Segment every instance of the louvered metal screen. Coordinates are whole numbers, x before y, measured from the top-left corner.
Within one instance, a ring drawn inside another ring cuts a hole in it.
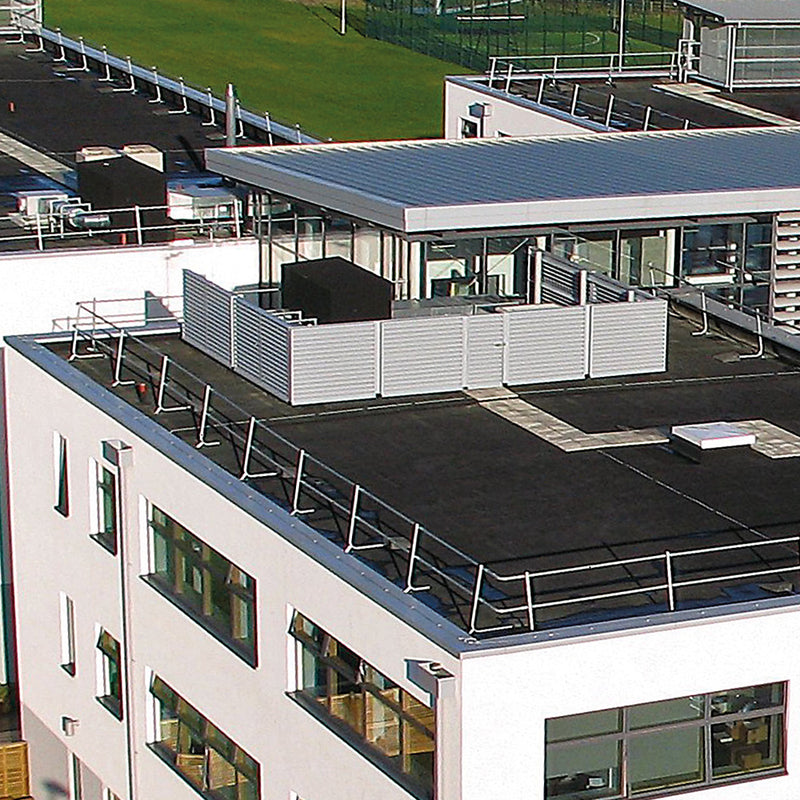
[[[466,341],[464,370],[465,374],[464,386],[469,389],[498,387],[503,384],[504,332],[502,314],[484,314],[464,318],[466,329]]]
[[[623,302],[627,300],[628,288],[622,284],[604,275],[590,274],[587,279],[588,299],[589,303],[608,303]]]
[[[371,321],[325,325],[312,327],[294,327],[291,331],[291,403],[298,404],[364,399],[376,396],[378,385],[378,353],[380,330],[380,323]]]
[[[505,384],[519,384],[579,379],[586,377],[587,351],[588,306],[571,306],[559,308],[544,307],[506,313],[506,359]]]
[[[452,391],[460,390],[463,386],[463,363],[464,329],[461,318],[438,317],[439,318],[388,320],[382,323],[382,395],[387,396]]]
[[[228,366],[232,366],[232,294],[200,275],[188,270],[183,271],[184,314],[182,337],[188,343]]]
[[[550,254],[542,254],[541,291],[542,302],[555,303],[559,305],[572,305],[579,302],[579,270],[572,264]]]
[[[597,305],[591,306],[591,324],[589,373],[591,377],[605,377],[665,371],[666,365],[668,305],[666,301],[650,299],[646,301]]]
[[[235,298],[234,303],[235,343],[235,371],[252,381],[286,402],[290,402],[290,336],[291,326],[281,318],[240,298]]]

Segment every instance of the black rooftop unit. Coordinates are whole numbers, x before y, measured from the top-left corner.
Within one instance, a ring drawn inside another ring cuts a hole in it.
[[[393,287],[391,282],[341,257],[328,258],[283,264],[282,269],[282,304],[284,308],[301,311],[304,317],[316,318],[319,323],[328,323],[386,319],[391,317]]]
[[[83,200],[91,203],[94,209],[131,209],[136,206],[144,210],[139,211],[142,228],[158,228],[143,231],[143,242],[169,241],[172,237],[166,212],[166,179],[165,174],[125,156],[100,160],[77,163],[78,193]],[[136,230],[136,213],[132,210],[112,213],[112,227]]]

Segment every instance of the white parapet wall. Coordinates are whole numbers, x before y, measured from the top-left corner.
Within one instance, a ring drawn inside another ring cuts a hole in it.
[[[519,96],[514,96],[466,78],[452,76],[445,79],[444,137],[448,139],[465,138],[464,127],[472,129],[476,137],[519,136],[538,136],[571,133],[592,132],[605,129],[603,127],[585,120],[581,123],[565,112],[543,106]]]
[[[182,293],[182,270],[188,268],[206,276],[227,289],[258,282],[258,244],[253,238],[231,241],[197,244],[190,241],[180,241],[168,244],[109,248],[104,247],[17,253],[0,256],[0,283],[3,287],[3,302],[0,308],[0,337],[11,334],[48,332],[59,327],[68,327],[69,319],[76,317],[76,303],[95,299],[103,301],[141,298],[140,304],[130,300],[120,304],[105,303],[97,310],[104,315],[112,317],[117,313],[126,313],[139,304],[143,315],[146,292],[159,298],[176,297],[179,304]]]

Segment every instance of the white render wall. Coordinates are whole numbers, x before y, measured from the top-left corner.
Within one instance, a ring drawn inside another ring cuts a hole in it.
[[[119,439],[133,447],[133,466],[123,470],[124,547],[129,567],[129,645],[123,652],[132,673],[136,797],[148,800],[196,800],[198,795],[147,747],[148,670],[154,671],[261,764],[262,800],[288,800],[292,790],[305,800],[408,800],[409,794],[285,695],[295,685],[290,655],[295,651],[287,632],[291,606],[297,608],[418,698],[428,700],[426,694],[406,678],[407,660],[438,661],[457,675],[458,661],[286,541],[13,350],[6,348],[11,479],[11,509],[21,694],[26,713],[35,715],[119,797],[128,799],[124,725],[95,700],[95,642],[98,623],[121,641],[120,559],[89,538],[89,458],[100,458],[102,440]],[[146,497],[256,579],[259,667],[251,668],[140,578],[145,534],[140,506]],[[452,753],[439,798],[453,800],[460,796],[457,744],[461,740],[453,701],[439,701],[441,747]],[[59,591],[64,591],[74,600],[77,646],[77,674],[73,679],[59,667]],[[66,520],[53,509],[53,431],[68,437],[71,516]],[[81,721],[75,736],[65,737],[61,731],[62,714]],[[41,785],[33,787],[37,800],[46,800]],[[48,765],[35,764],[36,774],[45,775]],[[32,760],[37,758],[36,742],[31,742]]]
[[[258,244],[253,238],[200,244],[181,240],[165,245],[89,248],[22,252],[0,255],[0,283],[3,287],[3,298],[0,304],[0,337],[12,334],[47,332],[53,330],[53,319],[76,316],[76,302],[98,299],[142,298],[141,311],[145,292],[159,296],[180,295],[182,291],[182,269],[187,268],[204,275],[227,288],[258,283]],[[114,307],[102,304],[97,311],[113,315]],[[120,307],[121,313],[129,313],[130,303]]]
[[[538,136],[571,133],[589,133],[586,127],[533,108],[510,95],[506,99],[498,97],[495,93],[482,92],[479,88],[468,88],[455,83],[445,78],[444,139],[460,139],[461,118],[465,118],[478,123],[480,131],[481,120],[469,116],[469,105],[476,103],[489,103],[490,114],[483,118],[483,137],[508,136]]]
[[[699,622],[660,626],[653,629],[549,643],[466,656],[462,661],[462,694],[463,800],[482,800],[498,796],[495,789],[502,785],[504,798],[541,797],[544,782],[545,726],[546,718],[787,680],[787,775],[691,792],[694,800],[796,800],[800,795],[800,693],[792,690],[800,683],[800,610],[782,610]]]

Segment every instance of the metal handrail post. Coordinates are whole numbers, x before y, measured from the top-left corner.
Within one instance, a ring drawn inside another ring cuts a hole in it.
[[[299,508],[299,504],[302,482],[302,477],[306,453],[304,449],[299,449],[298,454],[294,486],[293,491],[291,516],[313,513],[316,509],[303,509]]]
[[[505,92],[509,94],[511,85],[513,68],[513,62],[509,60],[508,68],[506,76],[505,87]]]
[[[497,58],[493,56],[490,59],[490,66],[488,80],[488,87],[493,89],[493,84],[495,73],[496,64]]]
[[[272,124],[271,117],[269,112],[265,112],[264,115],[265,121],[265,125],[267,137],[267,142],[270,146],[274,145],[273,135],[272,130]]]
[[[353,492],[348,526],[347,543],[344,549],[347,554],[354,549],[354,537],[357,520],[358,507],[361,489],[360,485],[355,484],[353,488]]]
[[[535,631],[535,619],[533,601],[532,576],[527,570],[524,574],[525,588],[528,619],[528,626],[531,631]]]
[[[143,241],[142,226],[140,208],[137,204],[134,207],[134,213],[137,236],[137,244],[142,245]]]
[[[670,611],[675,611],[675,600],[673,576],[672,563],[672,555],[670,551],[665,551],[664,555],[665,563],[665,569],[667,585],[667,594],[668,606]]]
[[[690,332],[692,336],[699,336],[706,335],[709,331],[709,316],[707,308],[707,299],[705,291],[701,291],[701,313],[703,322],[702,327],[698,330]]]
[[[609,127],[610,125],[613,109],[615,98],[614,94],[610,93],[608,99],[605,121],[605,127]]]
[[[249,421],[248,430],[243,458],[243,466],[240,480],[267,478],[275,477],[281,474],[279,470],[270,472],[252,473],[249,471],[250,461],[254,443],[255,435],[255,430],[257,421],[255,417],[251,416]]]
[[[580,84],[575,83],[572,96],[570,111],[570,115],[574,116],[576,109],[578,100],[578,96],[580,88]]]
[[[408,567],[406,579],[406,585],[404,589],[404,593],[411,593],[417,591],[426,591],[431,589],[431,585],[419,586],[413,586],[413,571],[417,556],[417,552],[420,533],[420,524],[414,523],[410,549]]]
[[[130,93],[132,94],[136,92],[135,80],[134,76],[131,56],[129,55],[125,57],[127,69],[127,73],[129,77],[129,82],[128,86],[118,87],[113,89],[114,92],[125,93]]]
[[[187,410],[191,409],[191,404],[179,405],[168,407],[164,406],[164,401],[168,376],[169,357],[165,354],[162,359],[156,406],[154,413],[156,414]]]
[[[163,100],[161,92],[161,88],[157,66],[152,66],[153,77],[153,81],[155,92],[155,96],[148,101],[149,103],[153,104],[162,103]]]
[[[56,32],[58,41],[59,55],[53,59],[53,63],[62,63],[67,61],[65,50],[63,43],[63,36],[62,32],[60,28],[56,28]]]
[[[212,447],[221,444],[220,440],[213,441],[206,439],[206,434],[211,395],[213,390],[210,384],[206,384],[202,406],[200,423],[198,431],[198,439],[195,446],[198,450],[204,447]]]
[[[119,386],[135,385],[135,381],[131,380],[125,381],[121,380],[121,373],[124,355],[124,341],[126,333],[124,329],[120,329],[118,344],[115,362],[114,378],[111,385],[113,389]]]
[[[201,122],[202,126],[216,126],[216,120],[214,104],[214,96],[211,87],[207,87],[207,102],[209,110],[209,120]]]
[[[102,45],[103,62],[105,67],[104,75],[98,78],[98,82],[111,82],[112,80],[108,53],[106,45]]]
[[[237,97],[235,104],[235,119],[237,124],[236,133],[236,138],[244,138],[245,134],[244,129],[241,113],[241,106],[240,102]]]
[[[485,566],[479,563],[476,575],[475,585],[474,585],[470,619],[469,633],[472,634],[476,632],[477,619],[480,596]]]
[[[44,42],[44,38],[41,34],[37,34],[39,41],[38,47],[32,48],[26,48],[25,51],[27,53],[40,53],[45,52]]]
[[[761,315],[756,309],[755,313],[756,321],[757,348],[755,353],[740,354],[739,360],[758,358],[765,356],[765,348]]]

